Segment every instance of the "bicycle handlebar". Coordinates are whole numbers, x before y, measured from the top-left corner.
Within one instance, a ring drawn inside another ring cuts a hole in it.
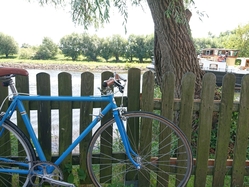
[[[118,74],[114,73],[114,77],[110,77],[109,79],[104,81],[102,85],[104,88],[109,87],[113,85],[117,87],[118,87],[120,92],[123,93],[124,88],[124,84],[123,86],[120,81],[126,82],[126,79],[125,79]]]

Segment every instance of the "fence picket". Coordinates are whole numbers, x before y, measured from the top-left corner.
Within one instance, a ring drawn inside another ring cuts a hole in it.
[[[167,72],[163,78],[163,84],[161,89],[162,93],[161,102],[161,115],[167,118],[172,121],[173,121],[173,117],[174,95],[174,87],[175,77],[173,73],[171,72]],[[160,130],[159,141],[164,143],[160,143],[159,152],[160,156],[161,154],[170,152],[171,147],[166,145],[170,145],[171,139],[169,138],[164,139],[166,138],[164,137],[169,137],[171,133],[170,129],[164,126],[160,126]],[[158,186],[159,186],[164,183],[163,180],[169,181],[169,174],[161,172],[158,172],[159,177],[158,178]],[[168,171],[170,171],[170,166],[160,164],[159,166],[161,170]],[[168,154],[160,158],[163,164],[166,160],[170,160],[170,154]],[[164,184],[164,187],[168,187],[168,184]]]
[[[140,110],[140,90],[141,70],[136,68],[132,68],[128,70],[128,78],[127,93],[127,97],[129,98],[128,102],[127,111],[136,111]],[[134,142],[131,146],[135,151],[136,147],[139,147],[139,121],[137,120],[132,120],[128,119],[127,128],[127,132],[128,136],[133,138]],[[127,181],[131,181],[134,180],[134,176],[136,175],[136,171],[131,171],[127,173],[126,178]]]
[[[201,94],[201,102],[199,120],[199,129],[198,134],[196,163],[195,178],[195,186],[201,187],[203,186],[204,187],[206,183],[207,170],[209,154],[210,139],[211,133],[212,121],[213,107],[213,103],[215,84],[216,80],[215,79],[215,75],[211,73],[206,73],[203,78],[203,84]]]
[[[175,77],[173,72],[167,72],[163,78],[162,84],[163,83],[161,90],[162,94],[161,103],[161,115],[172,121],[173,121],[174,107],[174,91]]]
[[[142,90],[141,109],[143,111],[153,112],[153,108],[154,88],[154,75],[152,72],[148,71],[143,74]],[[143,150],[143,155],[149,155],[148,153],[151,149],[150,142],[152,138],[152,120],[150,119],[143,119],[142,121],[141,119],[140,136],[140,150]],[[145,170],[141,170],[138,177],[140,182],[139,185],[145,187],[149,185],[148,179],[149,173]]]
[[[222,88],[222,95],[221,99],[219,116],[218,123],[218,128],[217,137],[215,161],[213,179],[213,186],[224,186],[224,181],[226,173],[227,172],[226,167],[228,148],[230,136],[230,127],[232,115],[232,111],[234,95],[235,79],[235,75],[230,73],[231,74],[226,74],[223,79]]]
[[[72,121],[72,102],[64,101],[60,102],[59,103],[59,150],[59,154],[62,154],[69,145],[71,144],[72,140],[72,126],[73,128]],[[71,74],[63,72],[59,74],[58,75],[58,94],[61,96],[71,96],[72,94],[72,87]],[[72,161],[72,156],[71,152],[61,164],[60,166],[62,169],[65,180],[67,180],[68,177],[70,173],[71,172],[66,169],[70,169]]]
[[[37,108],[38,120],[38,138],[45,155],[48,160],[51,160],[52,157],[51,148],[51,106],[50,101],[39,101],[38,104]],[[40,95],[51,95],[50,84],[50,75],[46,73],[41,73],[37,74],[37,94]]]
[[[195,80],[196,76],[191,72],[185,74],[182,81],[181,108],[181,110],[179,118],[179,126],[182,130],[186,136],[190,143],[191,140],[192,126],[192,119],[193,118],[189,117],[193,115],[193,107],[195,84]],[[178,175],[177,176],[178,182],[182,180],[184,175],[183,175],[180,174],[182,173],[184,174],[185,170],[184,169],[180,169],[186,167],[186,165],[181,165],[185,163],[179,162],[178,165],[182,167],[177,168],[178,172],[177,170]],[[177,160],[185,160],[187,155],[184,155],[180,154],[179,156],[178,154]],[[183,146],[182,148],[179,149],[179,152],[183,152],[184,150]],[[182,145],[178,145],[179,147]]]
[[[232,176],[231,185],[232,187],[239,186],[243,186],[244,176],[246,172],[248,176],[248,171],[245,171],[245,167],[246,153],[248,145],[248,141],[249,123],[249,94],[249,74],[245,75],[242,79],[240,99],[239,114],[238,122],[237,127],[235,145],[234,152],[234,156],[232,170]]]
[[[1,136],[5,138],[1,138],[0,142],[1,148],[1,150],[5,150],[4,154],[1,155],[6,156],[7,156],[11,154],[11,150],[8,148],[11,147],[10,136],[9,132],[7,132],[5,131]],[[8,94],[8,87],[3,87],[2,85],[0,92],[0,105],[1,105],[5,98]],[[12,176],[7,174],[4,174],[0,173],[0,178],[7,179],[5,180],[10,181],[12,180]],[[9,102],[8,98],[3,105],[0,113],[7,110]],[[0,187],[4,187],[6,185],[4,184],[0,184]]]
[[[18,91],[19,89],[19,92],[24,93],[29,93],[29,77],[19,76],[17,76],[16,79],[16,87]],[[27,129],[26,129],[21,116],[19,112],[17,115],[17,121],[18,127],[28,136],[26,137],[30,137],[28,135]],[[26,110],[26,112],[30,117],[30,112],[29,103],[28,101],[24,101],[23,103]],[[24,180],[25,179],[19,178],[19,184],[22,184]]]
[[[111,155],[112,153],[112,149],[109,145],[108,143],[112,142],[113,139],[112,134],[113,130],[111,126],[106,131],[102,133],[103,139],[104,140],[103,142],[101,137],[100,144],[101,144],[100,147],[102,155],[103,155],[102,158],[106,156],[107,158],[108,156],[106,155]],[[102,159],[103,163],[102,161],[100,168],[100,175],[101,179],[100,182],[107,181],[111,181],[112,179],[112,167],[106,167],[107,164],[108,165],[109,165],[109,160],[105,158],[106,162],[103,161],[105,159]],[[108,71],[101,73],[101,84],[104,81],[109,79],[109,77],[113,77],[113,73]],[[101,121],[101,125],[102,125],[108,120],[112,118],[112,113],[110,112],[106,115],[105,115]],[[101,103],[102,109],[103,109],[106,103]],[[109,176],[104,178],[103,176]]]
[[[21,93],[29,93],[29,77],[21,76],[16,76],[16,84],[15,82],[17,90]],[[28,134],[27,129],[26,129],[21,116],[18,112],[17,117],[17,123],[20,129],[28,136]],[[27,112],[28,116],[30,116],[30,112],[29,103],[28,101],[24,101],[23,103],[26,110],[26,114]]]
[[[92,116],[90,114],[94,113],[93,112],[93,103],[91,102],[80,102],[80,129],[79,133],[83,132],[84,129],[89,125],[92,120]],[[81,74],[81,95],[84,96],[93,95],[94,89],[94,75],[90,72],[85,72]],[[80,153],[79,157],[80,161],[79,160],[80,167],[82,170],[86,172],[87,171],[86,162],[87,152],[89,141],[91,140],[92,134],[92,130],[80,143]],[[89,175],[87,175],[85,180],[80,180],[80,183],[83,184],[87,184],[91,183],[91,181]]]

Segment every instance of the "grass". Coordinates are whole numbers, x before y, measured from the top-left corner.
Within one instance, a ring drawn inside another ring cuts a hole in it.
[[[72,61],[71,59],[63,57],[64,56],[59,55],[56,59],[50,60],[38,60],[24,59],[20,59],[19,60],[17,56],[12,56],[8,58],[3,57],[5,56],[0,56],[0,65],[2,65],[5,63],[11,64],[10,63],[21,65],[35,65],[40,66],[38,65],[47,66],[52,65],[61,66],[65,65],[66,66],[70,65],[68,67],[70,70],[70,66],[84,66],[88,68],[89,69],[108,69],[117,68],[122,70],[126,70],[130,68],[138,68],[144,70],[145,70],[149,63],[150,63],[148,59],[145,63],[139,63],[135,61],[133,62],[128,62],[121,58],[121,62],[115,62],[114,59],[110,59],[110,61],[106,63],[103,59],[99,59],[99,61],[87,61],[83,58],[81,59],[76,61]]]

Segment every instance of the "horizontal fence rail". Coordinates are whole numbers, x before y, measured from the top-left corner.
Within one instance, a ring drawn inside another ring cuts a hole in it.
[[[234,96],[235,76],[232,74],[226,74],[223,79],[223,86],[219,90],[221,94],[221,100],[214,100],[214,94],[217,89],[215,85],[216,81],[213,73],[206,73],[203,78],[201,95],[199,99],[194,99],[195,81],[195,75],[192,73],[186,73],[182,81],[181,92],[181,98],[174,98],[174,73],[168,73],[163,77],[164,81],[161,90],[161,98],[154,98],[154,76],[152,72],[145,72],[142,76],[141,82],[141,70],[132,67],[128,72],[127,96],[124,97],[124,105],[128,111],[135,111],[139,110],[156,112],[172,121],[176,121],[177,125],[181,128],[191,143],[194,157],[194,168],[190,182],[194,186],[206,186],[209,182],[210,186],[249,186],[249,161],[248,141],[249,129],[249,75],[245,75],[242,80],[239,96],[239,101],[234,101]],[[82,132],[92,119],[93,110],[103,108],[102,103],[82,102],[64,102],[41,101],[37,102],[33,101],[25,102],[25,106],[28,114],[36,111],[37,134],[39,140],[47,158],[52,161],[56,159],[71,143],[74,137],[74,109],[79,110],[78,122],[79,126],[76,132]],[[29,79],[36,79],[36,90],[38,95],[51,95],[51,82],[49,74],[41,72],[34,77],[27,77],[17,76],[15,80],[17,88],[20,93],[30,93]],[[79,165],[83,170],[87,169],[85,164],[87,148],[93,132],[91,132],[80,144],[77,151],[68,156],[66,160],[61,164],[62,170],[68,162],[74,165]],[[68,96],[72,95],[72,77],[70,73],[63,72],[58,75],[58,95],[64,96]],[[90,72],[83,72],[81,75],[81,82],[80,95],[93,95],[94,91],[94,74]],[[55,135],[53,133],[52,111],[58,110],[58,134],[56,145],[53,145]],[[4,100],[8,93],[8,88],[2,87],[0,93],[0,101]],[[17,116],[17,125],[27,134],[26,130],[19,114]],[[104,71],[101,75],[101,82],[109,78],[113,73]],[[82,185],[91,183],[90,179],[87,177],[85,181],[81,181]],[[113,114],[108,114],[102,121],[104,122],[111,118]],[[3,104],[3,111],[7,109],[9,102]],[[117,95],[117,104],[121,103],[121,97]],[[55,153],[52,151],[55,146],[59,150]],[[119,157],[123,155],[116,155]]]

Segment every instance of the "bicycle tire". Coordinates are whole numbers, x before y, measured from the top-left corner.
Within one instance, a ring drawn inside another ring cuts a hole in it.
[[[0,128],[0,168],[2,169],[6,168],[12,169],[10,168],[17,169],[27,169],[29,170],[33,165],[36,160],[36,155],[33,147],[30,141],[22,131],[15,124],[8,120],[6,120]],[[28,173],[27,175],[14,173],[0,173],[0,186],[22,186],[27,187],[32,186],[28,177]],[[23,162],[25,162],[25,164],[28,164],[28,168],[26,167],[15,164],[18,160],[18,163]],[[10,159],[14,161],[10,163],[4,162],[4,159]]]
[[[134,158],[141,161],[141,169],[136,169],[125,154],[124,146],[119,134],[117,132],[117,127],[114,119],[112,119],[100,127],[95,133],[89,145],[87,157],[87,167],[90,178],[95,186],[138,186],[142,187],[167,186],[186,186],[187,183],[191,175],[193,162],[192,153],[189,142],[181,129],[167,119],[155,114],[147,112],[129,112],[122,115],[127,119],[124,123],[126,131],[129,136],[130,143],[133,149],[140,157]],[[133,128],[133,132],[132,134],[131,128]]]

